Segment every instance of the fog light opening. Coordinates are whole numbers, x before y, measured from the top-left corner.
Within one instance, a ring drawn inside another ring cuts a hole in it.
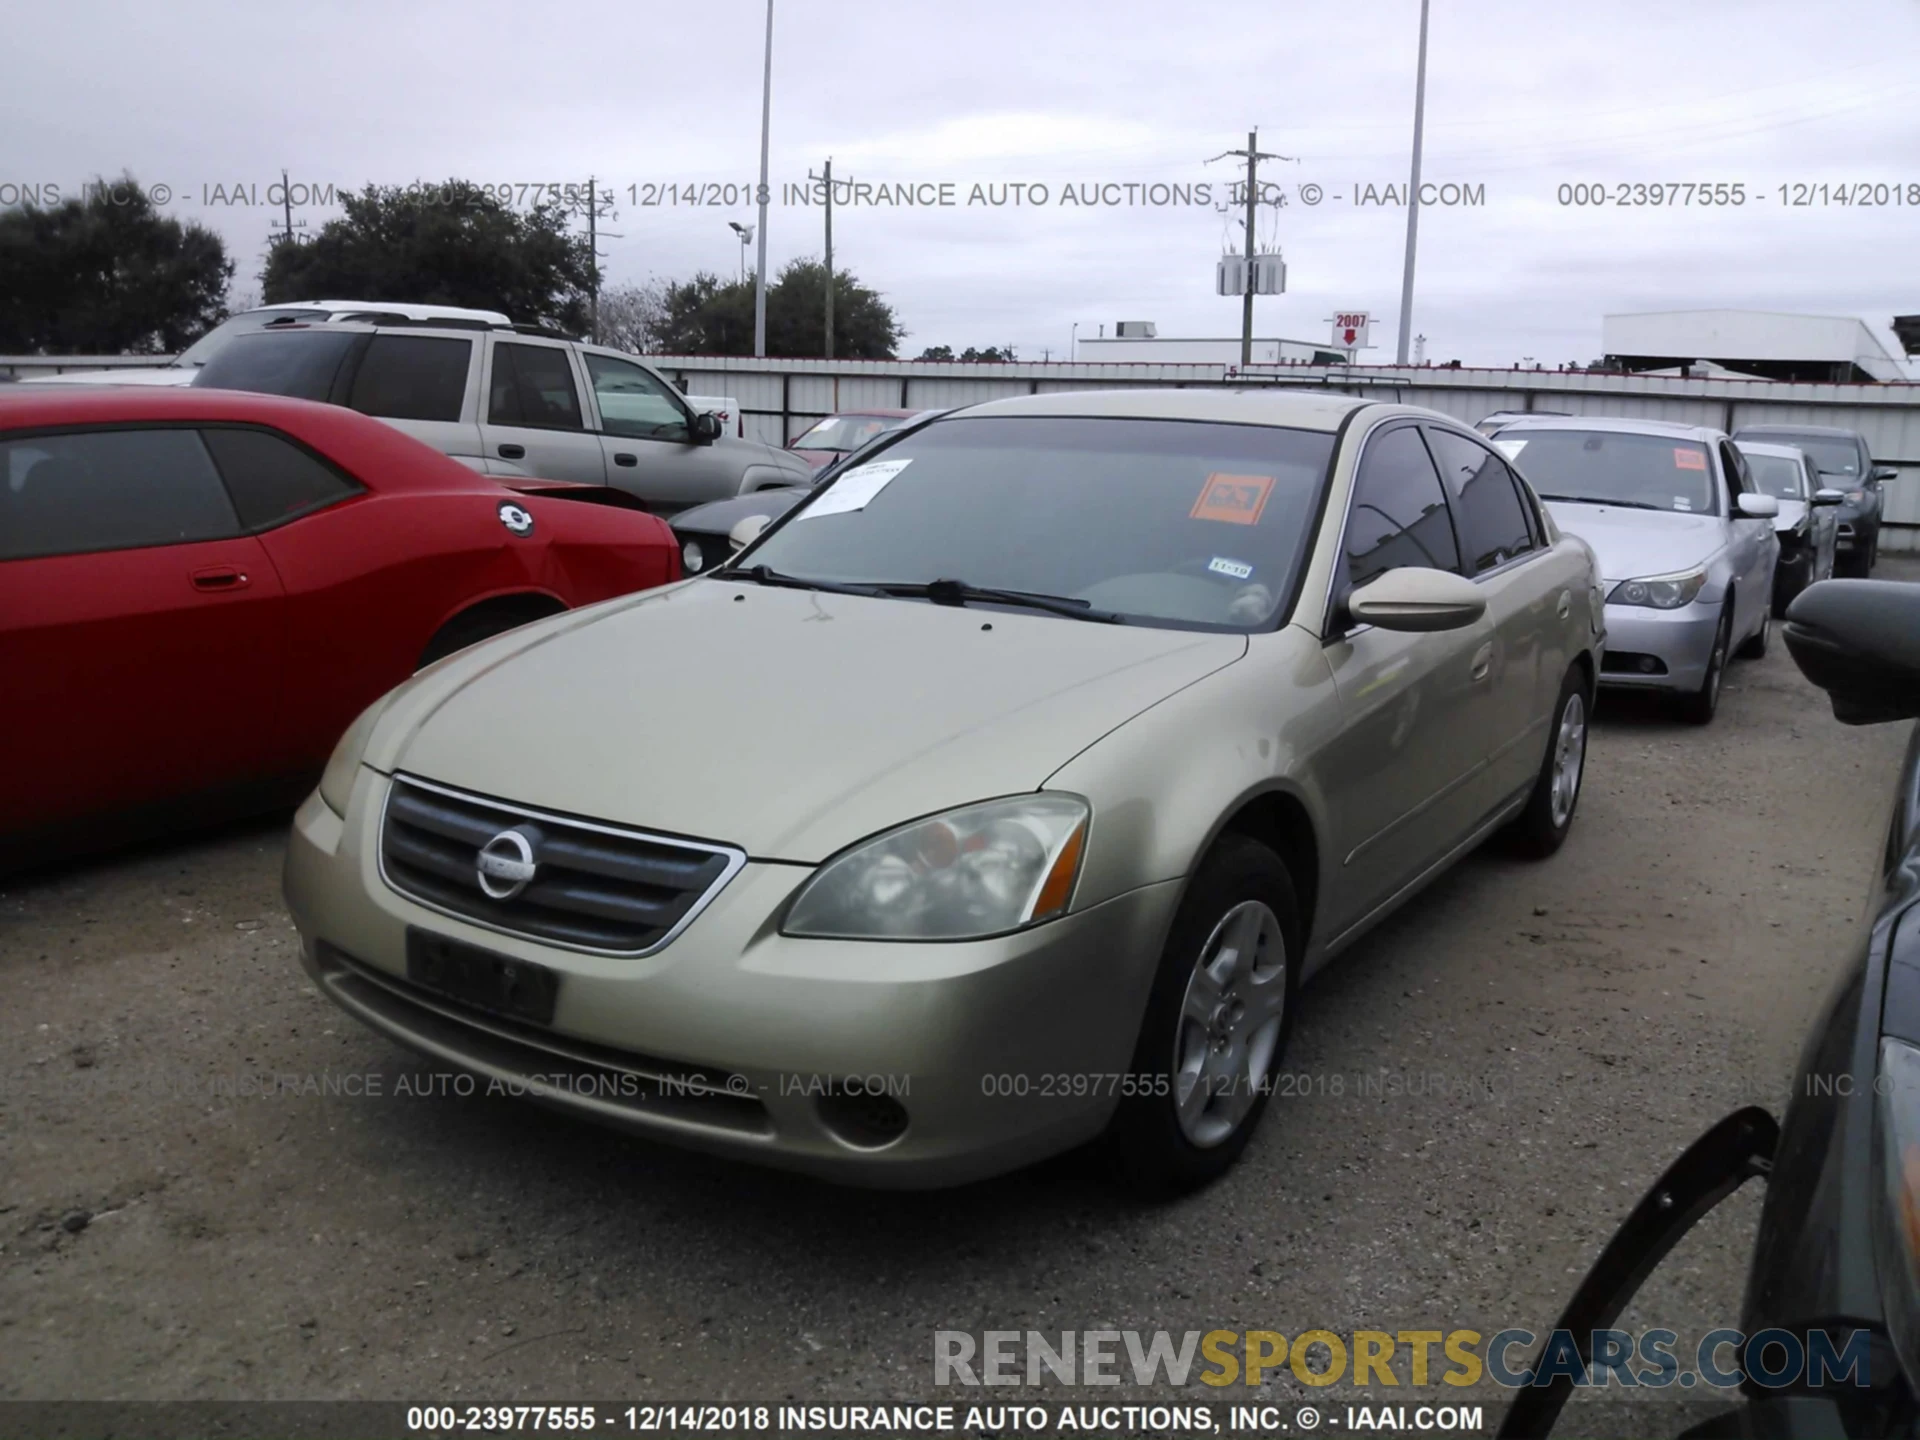
[[[883,1148],[897,1141],[907,1131],[909,1118],[904,1106],[891,1096],[872,1093],[842,1093],[818,1097],[816,1107],[822,1123],[837,1139],[852,1147],[868,1150]]]

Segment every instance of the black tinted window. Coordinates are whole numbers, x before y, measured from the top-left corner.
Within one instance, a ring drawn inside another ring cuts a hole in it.
[[[1361,461],[1347,523],[1345,545],[1349,583],[1356,587],[1391,569],[1405,566],[1428,567],[1459,572],[1459,556],[1440,479],[1415,428],[1406,425],[1369,440]]]
[[[0,560],[105,551],[229,538],[240,531],[233,507],[198,432],[187,428],[98,432],[0,440]]]
[[[469,340],[415,336],[375,335],[359,365],[348,400],[350,407],[363,413],[386,418],[429,421],[459,421],[473,347]]]
[[[329,401],[341,365],[353,348],[364,340],[364,332],[329,330],[300,330],[283,332],[267,331],[234,337],[198,371],[192,383],[196,386],[266,393],[323,402]]]
[[[202,434],[224,477],[243,526],[250,531],[267,528],[356,493],[359,487],[286,439],[264,431],[243,429],[209,429]]]
[[[489,419],[492,423],[579,430],[584,428],[581,408],[566,352],[554,347],[514,344],[495,345],[489,401]]]
[[[1520,494],[1507,467],[1494,452],[1457,434],[1432,428],[1427,433],[1446,483],[1469,572],[1476,575],[1534,549],[1534,540]]]

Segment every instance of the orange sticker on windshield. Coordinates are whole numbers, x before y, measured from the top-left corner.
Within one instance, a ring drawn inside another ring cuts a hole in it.
[[[1676,468],[1703,471],[1707,469],[1706,457],[1702,451],[1686,447],[1675,447],[1673,454]]]
[[[1201,493],[1189,517],[1247,525],[1257,524],[1275,482],[1274,476],[1244,475],[1216,473],[1209,475]]]

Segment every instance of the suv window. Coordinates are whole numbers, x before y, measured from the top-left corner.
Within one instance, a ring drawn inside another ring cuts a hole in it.
[[[359,364],[347,402],[349,407],[365,414],[386,418],[425,421],[459,421],[462,411],[473,348],[471,340],[382,334],[374,336]]]
[[[602,430],[607,434],[638,438],[687,440],[690,434],[685,411],[666,386],[640,365],[590,353],[583,355],[600,413]]]
[[[242,525],[249,531],[269,528],[358,493],[361,488],[282,436],[256,429],[209,428],[201,433],[227,485]]]
[[[88,553],[233,538],[240,528],[233,506],[197,430],[171,428],[91,432],[0,441],[0,560]]]
[[[193,386],[256,392],[324,402],[330,401],[336,376],[349,353],[364,339],[365,332],[302,329],[258,332],[235,337],[199,369],[192,382]]]
[[[1393,567],[1416,566],[1459,572],[1459,553],[1439,475],[1415,428],[1408,424],[1369,439],[1362,457],[1348,516],[1345,544],[1348,585],[1356,588]]]
[[[1487,448],[1452,431],[1430,428],[1426,432],[1447,487],[1470,575],[1485,572],[1535,548],[1533,533],[1514,478],[1500,458]]]
[[[504,343],[494,345],[488,419],[493,424],[576,430],[584,430],[582,413],[566,351],[555,347]]]

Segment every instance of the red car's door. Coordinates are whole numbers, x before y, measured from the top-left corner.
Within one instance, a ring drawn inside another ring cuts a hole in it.
[[[246,536],[198,431],[185,427],[149,427],[0,437],[0,661],[4,783],[0,783],[0,834],[164,802],[268,776],[280,750],[280,582],[259,540]]]

